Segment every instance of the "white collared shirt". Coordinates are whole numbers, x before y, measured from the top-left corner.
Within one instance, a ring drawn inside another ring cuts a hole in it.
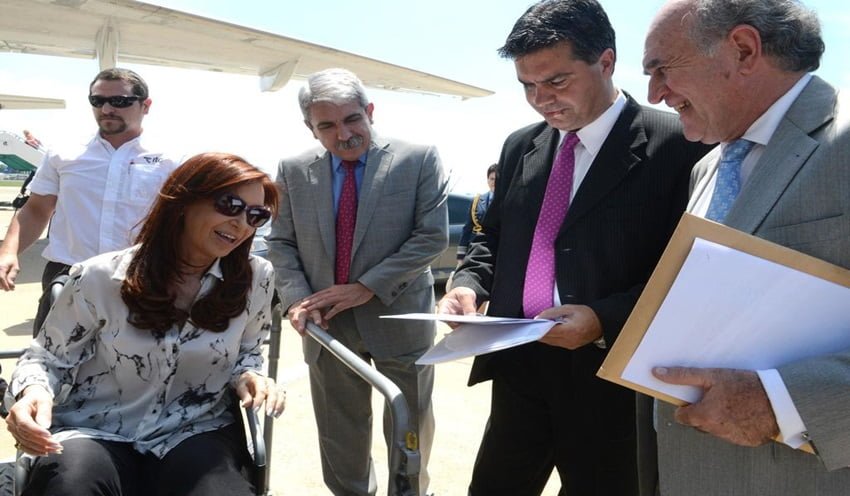
[[[235,421],[228,411],[229,389],[244,371],[262,372],[262,344],[270,330],[270,306],[274,289],[274,270],[267,260],[251,255],[250,262],[253,276],[245,311],[230,320],[226,331],[214,332],[198,328],[188,321],[181,326],[177,324],[163,332],[137,329],[127,321],[129,311],[120,294],[120,288],[137,246],[122,251],[103,254],[72,267],[69,280],[48,316],[42,329],[18,362],[9,385],[9,395],[14,397],[30,385],[41,385],[54,394],[54,405],[51,430],[58,442],[77,437],[83,437],[130,443],[141,453],[151,452],[160,458],[183,440],[195,434],[218,429]],[[202,278],[196,302],[224,279],[217,259]]]
[[[741,186],[742,190],[785,114],[812,78],[811,74],[805,74],[796,83],[747,129],[742,138],[756,143],[741,163]],[[768,369],[757,372],[773,409],[783,442],[796,449],[806,442],[805,436],[806,427],[791,398],[790,394],[776,369]],[[709,183],[694,203],[690,213],[704,218],[714,192],[717,173],[714,173]],[[721,143],[721,151],[729,143]],[[770,164],[762,164],[758,167],[770,167]]]
[[[576,132],[580,140],[574,150],[575,162],[572,190],[570,199],[572,201],[598,153],[623,110],[626,103],[626,99],[622,92],[618,92],[615,101],[596,119]],[[559,149],[568,132],[563,130],[559,130],[560,137],[558,147]]]
[[[180,159],[146,148],[139,136],[116,149],[98,134],[87,145],[64,153],[49,152],[38,169],[29,188],[35,194],[57,196],[56,210],[50,224],[48,245],[41,255],[48,260],[69,265],[80,262],[98,254],[123,249],[132,245],[140,227],[140,222],[147,213],[166,178],[180,163]]]

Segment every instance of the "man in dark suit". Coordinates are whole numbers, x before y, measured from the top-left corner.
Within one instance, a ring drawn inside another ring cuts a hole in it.
[[[690,169],[707,148],[686,142],[674,115],[644,108],[614,86],[612,79],[616,59],[614,32],[602,7],[593,0],[546,0],[534,5],[518,20],[500,53],[514,60],[518,79],[525,89],[527,101],[546,121],[519,130],[507,138],[500,157],[495,195],[479,235],[455,276],[453,289],[440,301],[439,311],[457,314],[474,313],[477,305],[488,299],[490,315],[555,319],[562,321],[538,342],[476,358],[469,383],[493,380],[491,413],[474,468],[470,495],[539,495],[556,466],[562,481],[561,495],[629,496],[637,493],[634,393],[594,376],[630,312],[685,207]]]
[[[483,229],[481,223],[492,200],[497,174],[496,169],[498,164],[491,164],[487,170],[487,175],[488,191],[484,193],[475,195],[472,202],[467,220],[463,228],[461,236],[458,244],[457,255],[458,266],[462,262],[467,252],[470,243],[474,236],[480,233]]]

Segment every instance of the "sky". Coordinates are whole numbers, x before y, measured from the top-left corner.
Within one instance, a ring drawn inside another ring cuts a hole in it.
[[[515,22],[532,2],[525,0],[366,0],[359,2],[336,0],[147,0],[166,7],[332,47],[490,89],[496,94],[472,100],[366,89],[375,106],[375,130],[381,134],[419,143],[435,144],[450,175],[453,191],[475,192],[486,190],[486,167],[497,160],[504,139],[511,131],[542,119],[526,104],[511,61],[500,58],[496,53]],[[296,96],[304,81],[294,80],[278,92],[262,93],[256,77],[121,63],[147,80],[154,105],[144,122],[145,133],[185,157],[206,150],[234,152],[273,174],[278,160],[318,145],[303,123]],[[96,130],[86,97],[89,83],[98,70],[97,61],[0,52],[0,92],[66,99],[66,110],[9,110],[0,112],[0,129],[19,133],[28,128],[50,148],[86,142]],[[647,77],[641,73],[643,42],[650,20],[664,0],[601,0],[617,34],[617,59],[614,82],[641,103],[646,103]],[[838,0],[809,0],[804,3],[819,13],[827,49],[817,75],[850,92],[850,65],[843,63],[850,43],[850,11]]]

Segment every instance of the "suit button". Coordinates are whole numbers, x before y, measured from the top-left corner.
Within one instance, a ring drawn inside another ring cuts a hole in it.
[[[394,290],[391,294],[391,296],[395,297],[396,296],[399,294],[395,291]]]

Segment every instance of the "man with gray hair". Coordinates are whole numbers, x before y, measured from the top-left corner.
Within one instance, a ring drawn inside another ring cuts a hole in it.
[[[292,326],[303,335],[308,320],[320,326],[398,385],[404,394],[411,413],[411,424],[418,434],[421,457],[420,490],[423,495],[428,487],[427,462],[433,438],[434,423],[431,399],[434,377],[433,366],[419,366],[414,363],[433,343],[436,328],[433,322],[379,319],[381,315],[432,311],[435,305],[430,265],[447,246],[447,178],[435,148],[377,136],[371,128],[374,108],[357,76],[344,69],[329,69],[311,75],[298,96],[305,123],[322,147],[280,161],[277,179],[281,193],[281,208],[268,239],[281,301]],[[374,495],[377,489],[371,454],[371,388],[311,338],[303,341],[318,429],[324,480],[334,495]],[[390,427],[385,420],[384,435],[389,439]]]
[[[797,0],[675,0],[665,5],[655,17],[645,43],[644,69],[649,75],[649,102],[666,104],[678,113],[688,140],[719,145],[695,166],[689,212],[850,269],[850,172],[850,113],[834,88],[810,72],[818,68],[824,48],[817,17]],[[661,494],[665,496],[846,495],[850,493],[850,350],[836,350],[834,354],[812,357],[759,371],[674,367],[673,362],[653,371],[664,382],[702,387],[702,399],[681,409],[658,403],[656,420]],[[801,319],[800,332],[816,334],[819,330]],[[793,449],[810,442],[817,455]]]

